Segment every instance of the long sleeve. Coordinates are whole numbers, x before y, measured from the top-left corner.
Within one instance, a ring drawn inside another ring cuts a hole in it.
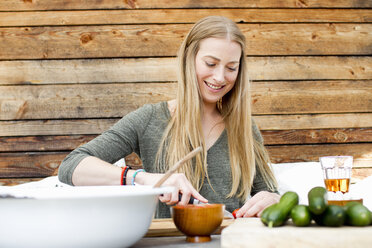
[[[73,150],[62,162],[59,168],[59,177],[60,181],[72,185],[72,174],[77,165],[87,156],[93,156],[101,159],[109,163],[113,163],[133,152],[139,153],[139,137],[141,137],[143,132],[151,118],[153,110],[152,105],[146,105],[130,113],[125,116],[109,129],[89,142]]]

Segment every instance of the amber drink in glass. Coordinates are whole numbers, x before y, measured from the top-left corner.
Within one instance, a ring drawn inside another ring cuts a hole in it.
[[[327,156],[325,157],[320,157],[320,161],[323,172],[324,178],[325,186],[328,192],[332,192],[336,193],[340,192],[344,194],[349,192],[349,188],[350,184],[351,174],[353,163],[353,156]]]

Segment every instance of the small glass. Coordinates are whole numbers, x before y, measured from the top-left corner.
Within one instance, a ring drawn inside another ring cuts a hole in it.
[[[348,193],[350,184],[351,174],[353,163],[353,156],[326,156],[324,157],[320,157],[320,161],[323,172],[325,185],[328,192],[333,192],[337,194],[340,192],[343,194]]]

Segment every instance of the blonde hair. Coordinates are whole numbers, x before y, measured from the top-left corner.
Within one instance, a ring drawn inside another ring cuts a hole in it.
[[[238,75],[234,86],[222,99],[223,107],[219,109],[227,130],[232,178],[232,188],[228,197],[236,196],[244,200],[250,195],[254,177],[256,173],[256,163],[265,181],[272,190],[276,187],[275,178],[269,166],[269,157],[262,143],[255,141],[252,129],[249,82],[247,74],[245,51],[245,37],[234,22],[227,18],[218,16],[209,16],[198,21],[192,28],[181,45],[178,55],[180,71],[179,72],[176,108],[166,129],[157,154],[156,163],[159,170],[164,172],[193,149],[201,145],[204,152],[199,154],[179,171],[185,174],[188,179],[197,190],[201,189],[206,175],[209,182],[206,166],[207,154],[201,123],[202,109],[201,111],[202,100],[197,81],[195,69],[195,57],[199,50],[200,42],[207,38],[223,38],[239,43],[242,50]]]

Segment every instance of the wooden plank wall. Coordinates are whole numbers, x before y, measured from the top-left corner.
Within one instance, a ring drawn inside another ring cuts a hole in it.
[[[182,0],[92,0],[86,1],[64,0],[1,0],[0,5],[0,185],[10,185],[35,180],[56,174],[60,161],[74,148],[90,140],[113,124],[122,116],[146,103],[151,103],[170,99],[175,96],[176,65],[175,58],[178,47],[193,23],[206,15],[223,15],[236,21],[246,36],[248,43],[248,61],[252,82],[254,115],[264,137],[273,162],[317,161],[320,155],[353,155],[356,161],[353,177],[357,180],[372,174],[372,1],[333,0],[238,0],[230,1],[220,0],[190,1]],[[140,160],[133,155],[127,158],[128,164],[139,165]]]

